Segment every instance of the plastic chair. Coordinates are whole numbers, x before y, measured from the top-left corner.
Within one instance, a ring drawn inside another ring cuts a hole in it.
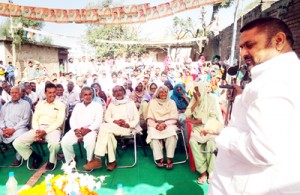
[[[126,139],[127,140],[133,140],[134,144],[134,148],[133,155],[134,160],[132,164],[120,166],[115,167],[118,168],[131,168],[135,166],[137,161],[137,154],[136,137],[136,133],[132,133],[131,135],[125,136],[116,136],[114,137],[118,140],[117,141]],[[119,152],[117,147],[116,152],[119,157],[121,157],[120,153]],[[108,157],[106,156],[105,161],[106,167],[107,165]]]
[[[14,152],[15,154],[16,152],[16,151],[12,145],[12,142],[8,144],[2,143],[1,142],[0,151],[4,159],[6,159],[5,150],[4,152],[3,148],[5,144],[7,148],[7,145],[10,145]],[[12,165],[4,166],[1,165],[0,168],[12,168],[16,167],[14,168],[19,167],[23,164],[24,159],[23,161],[23,158],[21,158],[21,162],[20,165],[16,166],[10,166]]]
[[[134,159],[132,164],[126,165],[117,166],[116,168],[131,168],[135,166],[137,162],[137,136],[139,140],[142,143],[141,132],[136,132],[134,129],[131,134],[127,136],[116,136],[114,137],[118,140],[116,141],[125,140],[133,140],[134,146],[133,155],[133,159]],[[142,146],[144,153],[145,156],[147,156],[147,154],[144,146]],[[118,147],[116,151],[118,156],[121,157],[120,152],[119,154]],[[105,160],[105,164],[107,165],[107,157]]]
[[[45,152],[42,145],[44,143],[46,143],[46,141],[36,141],[33,143],[38,151],[38,152],[40,155],[42,151],[43,156],[45,156]],[[69,106],[66,106],[65,111],[65,117],[62,124],[60,128],[61,130],[61,139],[63,135],[64,135],[65,131],[65,125],[68,115]],[[29,164],[30,162],[28,161],[30,161],[28,158],[27,163],[27,168],[30,170],[35,170],[37,169],[32,169]],[[57,161],[53,164],[55,164],[52,170],[49,171],[53,171],[56,167],[57,163]]]
[[[0,147],[0,151],[4,159],[6,159],[5,152],[3,150],[3,142]]]
[[[180,135],[178,136],[179,138],[181,134],[182,142],[184,147],[185,155],[185,159],[184,159],[180,161],[176,161],[172,163],[175,164],[181,164],[186,162],[189,158],[188,152],[187,149],[187,145],[185,141],[184,132],[183,127],[182,127],[178,130],[177,131],[177,135]]]
[[[178,138],[180,137],[182,138],[181,141],[183,145],[185,154],[185,158],[183,160],[175,161],[171,162],[174,164],[181,164],[186,163],[186,162],[189,158],[188,152],[187,149],[187,144],[186,144],[184,135],[183,130],[184,132],[183,127],[181,127],[176,131]],[[153,159],[156,165],[158,163]],[[163,164],[166,165],[166,164],[167,163]]]
[[[117,168],[131,168],[135,166],[137,162],[137,149],[136,136],[136,132],[134,131],[130,134],[132,135],[124,136],[116,136],[117,141],[119,139],[124,139],[122,140],[127,139],[132,140],[133,138],[134,147],[133,156],[134,160],[132,164],[130,165],[117,166]],[[118,154],[118,151],[117,152]],[[120,157],[120,154],[119,155]]]

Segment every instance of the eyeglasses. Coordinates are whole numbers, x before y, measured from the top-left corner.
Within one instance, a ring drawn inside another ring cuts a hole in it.
[[[158,88],[153,87],[155,88],[151,87],[153,88],[150,88],[150,90],[156,90]]]

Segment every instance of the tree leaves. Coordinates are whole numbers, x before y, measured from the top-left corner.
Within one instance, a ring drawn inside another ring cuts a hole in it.
[[[88,42],[94,47],[95,47],[97,51],[97,55],[102,56],[108,56],[115,57],[120,54],[124,54],[129,55],[130,53],[134,53],[139,54],[145,50],[145,47],[141,45],[126,45],[122,44],[102,43],[96,41],[98,40],[102,40],[125,41],[138,41],[138,28],[140,28],[133,25],[104,25],[102,26],[90,26],[87,31],[87,34],[86,32]]]

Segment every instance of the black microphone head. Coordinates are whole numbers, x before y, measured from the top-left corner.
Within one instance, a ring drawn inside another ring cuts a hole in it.
[[[239,68],[239,66],[237,65],[235,66],[233,66],[229,68],[228,69],[227,73],[231,76],[235,76],[236,75]]]

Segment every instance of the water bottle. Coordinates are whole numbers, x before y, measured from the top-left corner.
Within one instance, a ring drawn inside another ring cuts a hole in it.
[[[16,195],[18,194],[17,187],[18,184],[14,176],[14,172],[9,172],[9,178],[6,184],[6,195]]]
[[[117,191],[116,189],[115,195],[125,195],[125,192],[123,190],[123,185],[122,184],[118,184],[117,187]]]
[[[47,182],[46,185],[46,190],[45,195],[55,195],[55,191],[53,190],[52,185],[50,182]]]

